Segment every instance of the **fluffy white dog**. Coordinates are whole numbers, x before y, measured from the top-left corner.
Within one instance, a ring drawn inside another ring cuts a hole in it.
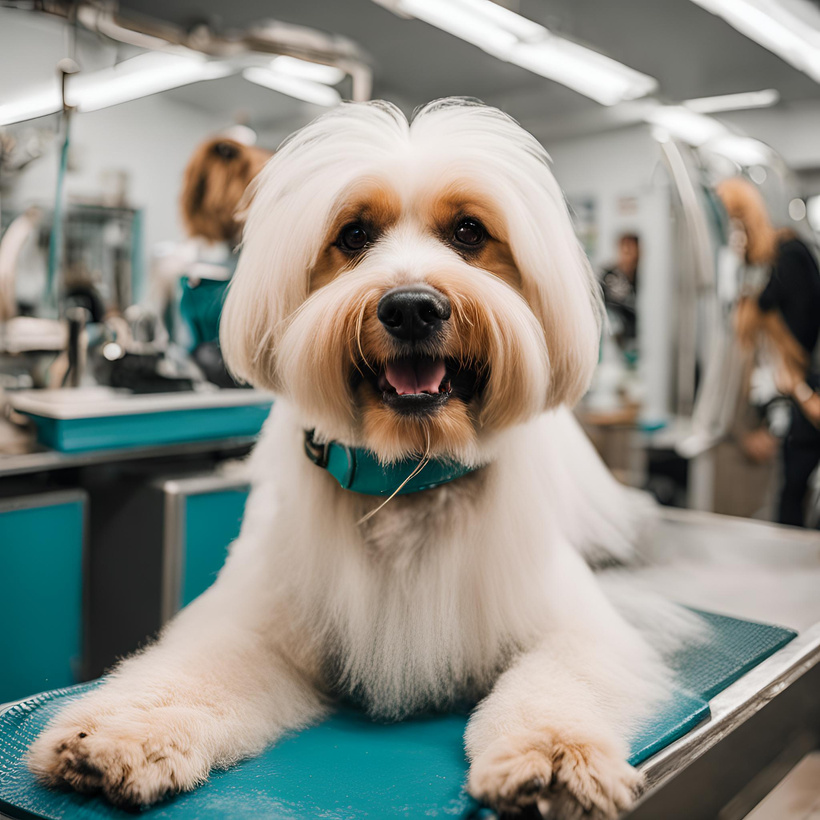
[[[143,805],[204,782],[210,770],[256,754],[283,733],[321,719],[336,696],[353,697],[377,718],[396,719],[414,711],[478,702],[466,732],[470,793],[504,811],[551,804],[555,812],[610,817],[631,804],[642,779],[627,762],[629,735],[664,690],[665,672],[657,654],[606,598],[583,557],[593,550],[622,554],[631,538],[633,497],[610,477],[566,408],[584,394],[599,353],[599,293],[541,146],[511,119],[496,109],[457,99],[428,104],[411,122],[387,103],[343,105],[292,136],[262,171],[249,209],[242,256],[223,314],[222,341],[234,373],[280,396],[253,456],[254,484],[242,530],[215,585],[176,617],[153,646],[121,664],[103,686],[65,710],[31,749],[31,767],[44,781],[102,793],[118,804]]]

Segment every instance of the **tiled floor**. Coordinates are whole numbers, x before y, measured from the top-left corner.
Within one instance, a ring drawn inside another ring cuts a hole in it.
[[[806,756],[774,790],[747,816],[745,820],[820,820],[820,752],[815,752]]]

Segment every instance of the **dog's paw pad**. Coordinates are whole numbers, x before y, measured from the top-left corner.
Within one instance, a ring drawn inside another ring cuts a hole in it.
[[[209,766],[204,755],[198,751],[189,727],[197,725],[197,717],[187,709],[164,707],[148,710],[125,706],[121,709],[85,714],[70,711],[56,720],[35,742],[29,751],[29,768],[42,782],[51,787],[67,787],[82,793],[102,793],[114,804],[126,807],[138,807],[151,804],[170,794],[193,788],[206,778]]]
[[[561,818],[579,816],[599,818],[612,818],[631,806],[642,784],[642,776],[605,742],[580,740],[565,733],[545,731],[505,736],[495,741],[473,763],[470,771],[468,789],[475,797],[502,811],[513,812],[535,806],[544,817],[551,811]]]

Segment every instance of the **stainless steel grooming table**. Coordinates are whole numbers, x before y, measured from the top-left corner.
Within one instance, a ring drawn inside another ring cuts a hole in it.
[[[745,817],[808,752],[820,748],[820,533],[747,520],[696,512],[665,510],[647,545],[659,565],[635,572],[646,584],[684,603],[731,615],[789,626],[800,631],[798,637],[710,701],[711,718],[641,765],[650,785],[636,807],[626,816],[631,820],[730,820]]]

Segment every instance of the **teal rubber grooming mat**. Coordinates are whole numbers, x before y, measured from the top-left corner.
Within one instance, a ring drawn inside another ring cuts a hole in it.
[[[467,766],[463,750],[463,734],[468,716],[455,714],[414,719],[391,725],[374,724],[355,711],[340,711],[319,725],[287,737],[260,756],[213,775],[205,786],[139,812],[147,820],[317,820],[335,820],[440,817],[477,818],[483,811],[463,790]],[[666,708],[633,739],[631,761],[635,765],[683,735],[709,715],[708,700],[795,637],[790,630],[702,612],[712,630],[709,642],[685,648],[670,659],[681,685]],[[92,683],[39,695],[0,714],[0,811],[15,819],[76,820],[126,820],[130,815],[107,804],[102,798],[49,790],[39,786],[25,768],[24,752],[50,719],[69,701],[98,684]]]

